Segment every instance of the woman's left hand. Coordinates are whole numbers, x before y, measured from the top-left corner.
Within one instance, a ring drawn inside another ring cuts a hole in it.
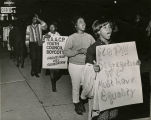
[[[95,72],[100,72],[100,67],[96,62],[94,59],[93,64],[94,62],[93,67]]]
[[[95,72],[100,72],[100,66],[95,64],[93,66]]]

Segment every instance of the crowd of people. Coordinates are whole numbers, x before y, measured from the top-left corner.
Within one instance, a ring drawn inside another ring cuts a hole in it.
[[[84,105],[87,100],[87,95],[83,93],[82,88],[82,71],[84,70],[86,63],[92,64],[94,72],[98,72],[102,70],[98,64],[97,66],[96,57],[96,47],[102,45],[106,45],[111,44],[117,42],[123,42],[122,40],[120,41],[120,33],[122,36],[119,25],[104,16],[99,19],[94,21],[92,25],[93,36],[86,32],[86,23],[84,17],[78,16],[73,19],[73,24],[75,29],[75,33],[74,33],[69,36],[64,49],[64,55],[68,57],[68,63],[69,61],[68,68],[69,74],[71,78],[72,88],[72,97],[73,103],[75,107],[75,111],[78,115],[82,115],[86,110]],[[17,67],[21,66],[23,69],[24,65],[24,61],[28,53],[27,49],[29,46],[29,54],[31,61],[31,76],[41,77],[38,75],[41,73],[42,65],[42,57],[43,31],[49,28],[49,32],[44,35],[48,36],[52,36],[59,35],[58,28],[56,22],[53,22],[48,25],[47,23],[40,19],[38,15],[36,14],[32,17],[32,21],[30,25],[26,26],[22,23],[25,21],[18,22],[14,27],[10,26],[11,29],[9,35],[9,42],[11,50],[10,54],[10,58],[15,58],[17,62]],[[151,37],[151,19],[145,27],[140,27],[139,24],[141,17],[136,15],[136,19],[134,27],[135,29],[135,34],[133,34],[134,37],[130,36],[125,36],[128,38],[133,37],[131,38],[137,37],[136,45],[140,46],[140,40],[149,41]],[[89,120],[110,120],[117,119],[119,115],[119,109],[110,109],[102,112],[94,111],[90,113]],[[49,74],[53,84],[56,84],[53,82],[61,77],[60,70],[52,70],[46,69],[46,75]],[[52,85],[53,87],[53,91],[56,91],[56,87]],[[138,50],[138,52],[142,52]]]

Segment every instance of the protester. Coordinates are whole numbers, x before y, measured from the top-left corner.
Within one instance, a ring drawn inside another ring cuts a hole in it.
[[[95,33],[97,40],[95,43],[88,48],[86,56],[86,63],[92,64],[95,72],[99,72],[101,70],[100,66],[96,64],[96,48],[97,46],[110,44],[113,42],[111,41],[110,40],[110,39],[112,31],[111,25],[108,19],[104,17],[103,16],[101,20],[98,20],[94,21],[94,22],[92,26],[93,32]],[[102,112],[96,111],[92,111],[88,113],[92,115],[88,115],[93,118],[91,119],[93,120],[111,120],[116,119],[116,118],[118,114],[118,110],[116,109],[109,109],[111,110],[106,110]],[[88,95],[84,95],[82,96],[86,96]],[[83,100],[83,97],[82,98]]]
[[[60,69],[46,69],[46,75],[50,74],[50,77],[52,85],[52,91],[55,92],[56,92],[56,82],[62,75],[62,70]],[[60,36],[60,34],[56,31],[58,30],[57,23],[56,22],[52,22],[49,27],[49,31],[45,36],[45,37],[49,37]]]
[[[12,59],[13,58],[14,60],[15,56],[15,50],[14,52],[15,44],[15,35],[13,26],[10,24],[9,27],[10,29],[9,34],[9,38],[10,52],[10,58]]]
[[[146,40],[147,38],[145,28],[146,30],[146,22],[143,16],[139,14],[136,14],[134,21],[133,27],[132,32],[133,30],[133,35],[131,39],[133,39],[136,43],[137,50],[138,54],[139,55],[141,60],[143,60],[147,54],[148,52],[148,44]]]
[[[27,55],[27,49],[25,44],[26,34],[26,27],[23,19],[21,19],[17,21],[15,27],[14,26],[15,40],[15,50],[17,63],[17,67],[19,67],[21,64],[21,68],[25,67],[24,66],[24,60]]]
[[[150,48],[146,50],[150,51],[151,47],[151,19],[150,19],[146,28],[146,33],[148,44],[148,48]],[[146,60],[150,60],[151,56],[151,53],[149,51],[147,57],[146,55]]]
[[[48,35],[50,35],[52,37],[57,35],[60,36],[60,34],[56,31],[58,30],[57,23],[56,22],[52,22],[49,27],[49,30]]]
[[[151,21],[150,19],[146,28],[146,32],[149,40],[151,39]]]
[[[58,35],[56,36],[60,36],[60,35],[57,31],[57,23],[56,22],[52,22],[49,27],[49,32],[44,36],[52,37]],[[50,72],[47,68],[46,70],[46,75],[49,75],[50,73]],[[55,90],[54,89],[54,91],[55,91]]]
[[[71,35],[69,37],[66,43],[64,50],[64,54],[68,57],[69,57],[69,64],[68,68],[70,76],[71,76],[72,88],[72,96],[73,102],[75,106],[75,110],[77,114],[82,115],[84,111],[85,113],[85,108],[81,101],[79,99],[80,90],[81,78],[82,75],[81,74],[85,65],[85,60],[86,56],[87,48],[95,42],[94,38],[89,34],[85,32],[86,25],[85,21],[83,17],[76,17],[73,22],[74,24],[75,30],[76,28],[76,33],[74,33]]]
[[[29,44],[31,59],[31,76],[32,76],[36,75],[34,76],[39,77],[39,73],[41,72],[42,60],[42,30],[46,30],[47,28],[47,24],[38,17],[38,15],[35,15],[32,20],[32,24],[28,26],[27,25],[26,33],[27,37],[26,35],[26,40],[30,41],[29,42]]]

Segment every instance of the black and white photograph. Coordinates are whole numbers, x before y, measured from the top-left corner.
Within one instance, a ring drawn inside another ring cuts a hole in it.
[[[0,120],[151,120],[151,33],[151,0],[0,0]]]

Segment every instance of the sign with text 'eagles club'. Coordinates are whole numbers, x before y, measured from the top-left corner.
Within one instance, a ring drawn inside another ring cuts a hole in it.
[[[43,62],[42,64],[43,68],[50,69],[67,69],[67,62],[68,58],[67,57],[63,55],[63,52],[66,41],[68,37],[66,36],[54,36],[52,37],[48,36],[44,36],[44,38],[43,38],[45,42],[43,44]]]
[[[138,64],[138,59],[135,42],[125,42],[127,43],[123,43],[104,45],[98,46],[96,49],[97,63],[100,65],[101,71],[97,74],[95,86],[94,107],[94,109],[102,111],[108,109],[132,104],[141,103],[143,102],[142,91],[141,79],[140,74],[140,67]]]

